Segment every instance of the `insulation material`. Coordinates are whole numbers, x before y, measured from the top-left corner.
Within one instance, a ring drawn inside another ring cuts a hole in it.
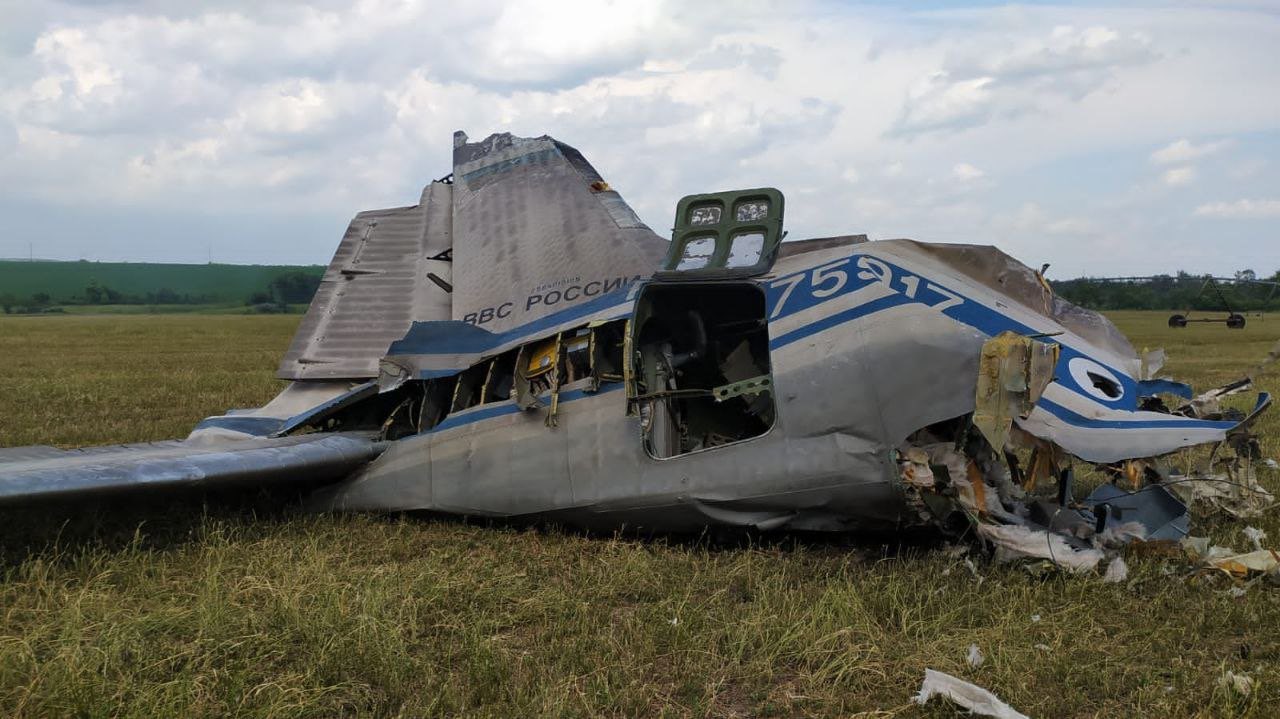
[[[1274,505],[1275,499],[1271,492],[1260,484],[1251,465],[1246,462],[1234,471],[1209,474],[1196,473],[1186,477],[1174,476],[1167,485],[1188,504],[1203,503],[1234,517],[1243,519],[1257,517]]]
[[[1028,717],[1014,709],[987,690],[951,675],[931,669],[926,669],[925,677],[919,692],[913,699],[919,706],[927,703],[935,696],[947,699],[974,714],[1001,719],[1028,719]]]
[[[1238,577],[1244,577],[1254,574],[1262,574],[1275,575],[1280,572],[1280,553],[1270,548],[1239,554],[1217,557],[1210,557],[1205,560],[1206,565]]]
[[[1108,565],[1104,573],[1103,581],[1107,583],[1121,583],[1127,580],[1128,576],[1128,567],[1122,556],[1116,556]]]
[[[1078,549],[1070,545],[1065,537],[1059,534],[1018,525],[996,525],[983,523],[976,525],[978,534],[996,547],[996,561],[1011,561],[1028,557],[1047,560],[1063,568],[1076,573],[1093,571],[1104,558],[1103,552],[1096,549]]]
[[[1059,353],[1057,345],[1040,342],[1012,332],[1003,332],[984,343],[981,351],[973,421],[996,450],[1003,450],[1008,443],[1014,419],[1025,417],[1040,398],[1044,390],[1052,380]]]

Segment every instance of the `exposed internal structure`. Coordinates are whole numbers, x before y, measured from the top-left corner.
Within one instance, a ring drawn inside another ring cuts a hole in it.
[[[642,430],[647,451],[655,458],[667,458],[764,435],[774,423],[775,414],[764,293],[753,283],[715,284],[673,283],[648,285],[637,303],[635,335],[635,399],[642,416]]]

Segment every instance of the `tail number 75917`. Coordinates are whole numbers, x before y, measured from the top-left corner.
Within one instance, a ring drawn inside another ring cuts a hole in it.
[[[770,315],[770,320],[799,311],[837,296],[879,282],[892,292],[899,293],[912,300],[926,304],[940,311],[962,304],[964,299],[951,291],[906,272],[874,257],[861,255],[848,257],[773,281],[769,286],[774,290],[780,290]],[[856,270],[851,282],[848,266],[853,260]],[[799,295],[795,295],[797,288],[804,288]]]

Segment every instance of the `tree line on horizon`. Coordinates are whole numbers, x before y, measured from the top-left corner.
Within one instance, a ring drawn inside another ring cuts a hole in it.
[[[48,292],[37,292],[27,297],[18,297],[10,293],[0,293],[0,308],[6,314],[24,314],[48,312],[61,305],[202,305],[226,302],[225,298],[216,295],[183,293],[167,287],[139,294],[122,292],[91,279],[79,295],[55,297]],[[290,304],[309,304],[318,287],[322,277],[302,270],[292,270],[277,275],[262,289],[253,292],[243,300],[244,304],[260,312],[285,312]]]
[[[1235,311],[1262,311],[1280,309],[1280,289],[1274,283],[1280,284],[1280,269],[1268,277],[1260,277],[1252,270],[1241,270],[1232,277],[1239,282],[1218,283],[1217,291],[1205,285],[1205,276],[1182,271],[1175,274],[1125,280],[1086,277],[1051,282],[1055,293],[1073,303],[1093,310],[1163,310],[1176,311],[1195,310],[1210,311],[1225,310],[1224,301]],[[6,315],[45,312],[58,305],[198,305],[225,302],[225,298],[205,294],[195,295],[166,288],[140,294],[121,293],[92,279],[78,296],[55,298],[45,291],[23,298],[0,292],[0,307]],[[284,312],[289,305],[309,304],[321,281],[320,275],[294,269],[275,276],[266,286],[244,298],[244,304],[260,312]]]
[[[1260,277],[1254,270],[1246,269],[1234,273],[1230,280],[1206,285],[1206,276],[1180,271],[1173,275],[1158,275],[1137,279],[1078,278],[1051,282],[1052,289],[1061,297],[1075,304],[1094,310],[1158,310],[1181,311],[1192,310],[1211,311],[1226,310],[1228,305],[1233,311],[1263,311],[1280,309],[1280,270],[1267,277]]]

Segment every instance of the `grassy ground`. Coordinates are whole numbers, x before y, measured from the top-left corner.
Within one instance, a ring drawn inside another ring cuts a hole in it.
[[[1234,598],[1225,579],[1191,576],[1179,560],[1134,556],[1128,583],[1110,586],[1094,578],[1043,577],[978,560],[973,570],[941,548],[882,537],[835,543],[788,537],[730,545],[694,541],[591,538],[568,532],[475,526],[447,520],[361,516],[303,517],[271,497],[101,502],[49,509],[0,511],[0,713],[12,716],[329,716],[350,714],[394,716],[951,716],[949,705],[909,706],[926,667],[951,672],[985,686],[1030,716],[1121,716],[1272,715],[1280,694],[1280,591],[1256,585]],[[39,442],[71,445],[182,436],[201,416],[269,399],[275,390],[274,367],[299,317],[0,317],[0,355],[6,358],[6,387],[0,395],[0,446]],[[1261,357],[1280,334],[1280,317],[1256,319],[1241,333],[1213,325],[1168,330],[1162,314],[1122,313],[1116,319],[1138,346],[1169,348],[1169,370],[1203,385],[1230,380]],[[1237,523],[1197,516],[1196,531],[1244,548]],[[1217,680],[1228,670],[1250,674],[1258,688],[1247,697],[1222,688]],[[1280,412],[1264,421],[1266,456],[1279,457]],[[970,643],[987,655],[979,669],[964,662]],[[1270,516],[1257,524],[1280,541],[1280,521]],[[1280,373],[1272,367],[1261,384],[1276,390]],[[1262,481],[1280,491],[1273,472]]]

